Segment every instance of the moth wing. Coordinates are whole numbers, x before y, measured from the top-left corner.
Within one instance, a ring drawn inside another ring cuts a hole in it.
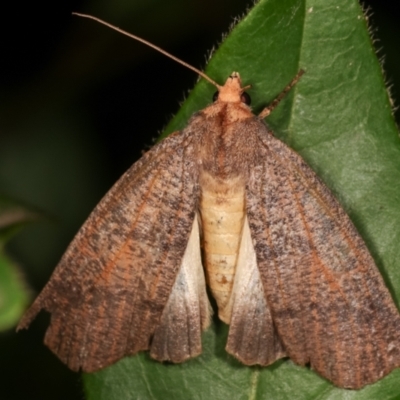
[[[161,316],[169,298],[181,264],[193,226],[198,195],[198,175],[191,132],[170,135],[148,152],[123,175],[97,206],[71,243],[46,286],[20,322],[18,329],[27,327],[41,309],[51,312],[51,322],[45,337],[45,343],[64,362],[73,370],[94,371],[106,366],[129,354],[148,349],[153,335],[160,323]],[[193,331],[200,329],[203,321],[199,320],[191,327]],[[195,354],[201,344],[195,334]],[[203,284],[203,293],[200,298],[205,297],[205,288]],[[174,357],[172,348],[169,357]],[[190,350],[185,356],[191,357]],[[186,326],[186,334],[191,334]]]
[[[400,364],[400,316],[377,268],[363,241],[350,220],[337,201],[323,183],[298,155],[264,129],[258,131],[260,144],[259,155],[264,161],[253,170],[247,186],[247,212],[251,234],[254,241],[258,267],[273,321],[286,352],[293,361],[302,365],[309,363],[313,369],[340,387],[359,388],[380,379]]]
[[[233,287],[228,306],[231,311],[231,316],[226,351],[234,356],[247,365],[259,364],[264,365],[269,365],[278,359],[286,356],[281,341],[274,325],[269,307],[267,303],[257,264],[256,255],[252,240],[247,216],[244,222]]]
[[[201,332],[208,327],[211,321],[212,310],[207,296],[205,278],[201,256],[199,225],[196,214],[188,243],[182,261],[181,266],[159,324],[156,330],[151,344],[150,355],[159,361],[168,360],[177,363],[201,354]]]

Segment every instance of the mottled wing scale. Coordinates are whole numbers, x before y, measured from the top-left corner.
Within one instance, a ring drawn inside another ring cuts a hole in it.
[[[51,313],[51,322],[44,341],[55,354],[73,370],[94,371],[111,364],[125,355],[148,349],[174,284],[193,226],[199,193],[197,172],[190,132],[171,135],[147,153],[125,173],[94,210],[65,253],[49,282],[19,324],[19,328],[26,328],[42,307]],[[208,318],[208,309],[204,306],[205,288],[201,283],[197,291],[190,294],[201,297],[197,319],[179,335],[190,335],[191,347],[198,354],[201,347],[199,330]],[[183,354],[179,343],[177,348],[159,340],[157,346],[169,346],[168,358],[188,358],[191,354]],[[164,329],[168,330],[166,317],[164,313]]]
[[[400,365],[400,317],[373,259],[349,218],[323,183],[298,155],[264,129],[258,131],[260,159],[266,160],[251,171],[246,190],[247,213],[261,279],[273,322],[287,354],[294,362],[303,365],[310,363],[311,367],[340,387],[359,388],[380,379],[395,367]]]

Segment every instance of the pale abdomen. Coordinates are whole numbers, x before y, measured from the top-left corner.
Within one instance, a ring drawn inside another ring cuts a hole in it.
[[[241,178],[237,178],[229,180],[218,180],[207,174],[203,174],[201,181],[202,194],[200,204],[200,208],[202,223],[204,258],[207,280],[209,286],[218,306],[219,318],[226,323],[230,323],[230,311],[227,307],[233,284],[240,243],[245,212],[244,189],[244,183]]]

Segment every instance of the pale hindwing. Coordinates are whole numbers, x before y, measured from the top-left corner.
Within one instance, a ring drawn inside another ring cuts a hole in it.
[[[153,336],[176,279],[192,228],[198,196],[198,173],[194,155],[193,139],[190,132],[171,135],[148,152],[124,174],[98,205],[73,240],[46,286],[20,322],[19,328],[25,328],[42,308],[51,313],[51,322],[46,334],[45,342],[55,354],[73,370],[94,371],[113,363],[124,356],[148,349]]]
[[[259,364],[264,365],[269,365],[278,359],[286,356],[274,325],[266,299],[257,264],[256,256],[251,236],[247,217],[245,217],[233,288],[228,307],[231,311],[231,316],[228,339],[226,349],[231,354],[247,365]]]
[[[177,363],[201,354],[201,332],[209,326],[212,310],[207,296],[205,279],[201,256],[199,225],[197,215],[193,222],[193,226],[177,277],[153,339],[150,351],[151,356],[160,361],[168,360]]]
[[[252,169],[246,191],[247,211],[261,278],[274,323],[287,354],[294,361],[302,365],[310,363],[311,367],[340,387],[357,388],[378,380],[400,364],[400,319],[399,314],[376,266],[364,243],[349,218],[323,183],[297,154],[267,132],[259,131],[259,154],[265,163]]]

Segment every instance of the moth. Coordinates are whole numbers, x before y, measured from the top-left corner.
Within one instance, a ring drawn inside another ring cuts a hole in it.
[[[221,87],[198,70],[190,67],[217,87],[218,92],[212,104],[193,115],[185,129],[174,133],[156,145],[128,170],[97,205],[68,248],[47,284],[20,322],[18,329],[26,328],[42,308],[51,313],[51,321],[45,337],[45,344],[73,370],[91,372],[105,367],[128,355],[147,350],[155,360],[179,363],[201,354],[201,334],[209,325],[212,312],[206,291],[206,283],[217,303],[219,318],[229,326],[226,351],[247,365],[269,365],[286,356],[299,365],[307,365],[339,387],[358,389],[378,380],[400,365],[400,319],[398,311],[366,246],[347,215],[325,185],[297,153],[276,138],[263,120],[297,81],[303,72],[298,74],[277,99],[258,116],[253,114],[239,74],[234,72]]]

